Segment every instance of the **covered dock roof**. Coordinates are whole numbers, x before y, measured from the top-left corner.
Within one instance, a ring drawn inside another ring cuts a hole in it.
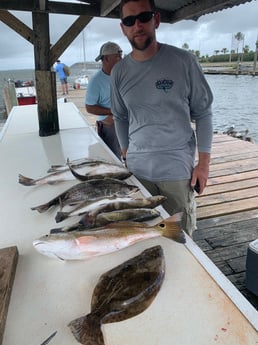
[[[120,0],[104,0],[60,1],[38,0],[28,0],[24,1],[16,0],[0,0],[0,20],[28,41],[34,46],[35,75],[38,106],[39,130],[39,136],[47,136],[55,134],[59,131],[55,73],[51,71],[51,67],[71,43],[81,32],[94,17],[119,18],[119,8]],[[172,24],[185,19],[192,20],[197,20],[201,16],[237,6],[252,1],[250,0],[173,0],[156,0],[155,3],[158,10],[161,14],[161,22]],[[58,40],[57,42],[50,42],[50,31],[49,14],[56,14],[79,15],[76,20]],[[32,28],[29,27],[11,13],[11,11],[24,11],[31,12],[32,18]]]

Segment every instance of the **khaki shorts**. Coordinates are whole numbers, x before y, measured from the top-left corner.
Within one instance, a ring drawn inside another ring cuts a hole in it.
[[[183,212],[182,223],[182,229],[191,236],[194,230],[196,230],[196,204],[193,190],[190,186],[190,180],[172,181],[152,182],[141,179],[139,180],[149,192],[153,195],[162,195],[167,197],[167,199],[162,205],[165,210],[171,215],[172,215],[178,212]]]

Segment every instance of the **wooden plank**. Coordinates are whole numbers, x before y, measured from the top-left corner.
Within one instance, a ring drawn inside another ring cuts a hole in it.
[[[197,199],[201,198],[204,196],[220,193],[234,191],[243,189],[247,189],[258,186],[258,177],[256,178],[233,182],[211,185],[206,186],[206,187],[203,194],[197,197]]]
[[[235,174],[231,174],[223,176],[221,176],[209,177],[208,182],[208,186],[216,184],[233,182],[236,181],[240,181],[244,180],[251,179],[258,177],[258,170],[251,170],[253,171],[249,171]]]
[[[245,242],[246,243],[240,243],[236,245],[229,247],[218,248],[205,252],[208,257],[216,264],[217,262],[221,262],[223,260],[228,260],[239,257],[241,257],[246,256],[249,243]]]
[[[247,199],[258,196],[258,187],[252,187],[254,188],[249,188],[232,191],[228,191],[214,194],[210,195],[205,195],[198,198],[196,200],[198,207],[199,207],[218,204],[223,203],[240,200]]]
[[[248,219],[244,221],[235,222],[220,226],[215,226],[211,228],[207,228],[199,229],[194,232],[194,240],[206,240],[212,248],[218,247],[218,244],[212,244],[219,239],[220,243],[221,241],[220,247],[227,246],[234,244],[239,238],[239,241],[244,238],[244,242],[251,242],[254,238],[258,238],[257,217],[252,219]]]
[[[222,163],[214,164],[210,166],[210,171],[214,172],[218,170],[223,170],[230,169],[234,170],[237,166],[237,168],[241,167],[244,168],[254,165],[252,166],[257,166],[258,164],[258,158],[256,157],[254,157],[250,159],[245,159],[234,161],[227,161]],[[251,169],[250,170],[255,170],[253,169],[255,168]],[[247,169],[249,170],[249,168]]]
[[[2,342],[3,336],[7,315],[10,298],[14,279],[17,264],[18,260],[18,250],[16,246],[11,247],[0,249],[0,345]]]
[[[241,211],[236,213],[220,216],[214,216],[213,218],[203,219],[201,220],[197,219],[197,231],[194,232],[194,236],[199,233],[199,230],[206,230],[212,227],[224,225],[238,222],[246,220],[250,220],[255,219],[257,222],[258,214],[258,205],[257,208],[253,210],[245,211]]]
[[[210,171],[209,176],[211,177],[226,176],[224,175],[236,174],[245,172],[249,171],[253,171],[258,169],[258,164],[251,164],[247,166],[242,165],[238,166],[233,167],[235,168],[231,168],[229,167],[224,169],[212,171],[212,170]]]
[[[207,206],[199,207],[197,209],[197,218],[199,219],[215,217],[221,215],[231,214],[231,213],[250,210],[255,209],[257,209],[258,201],[258,197],[254,197],[246,200],[240,200],[219,204]]]
[[[246,152],[242,152],[242,151],[235,154],[231,154],[227,156],[225,156],[217,155],[215,158],[212,154],[211,159],[211,165],[221,163],[228,161],[233,161],[245,159],[256,157],[258,157],[258,150],[249,150]]]

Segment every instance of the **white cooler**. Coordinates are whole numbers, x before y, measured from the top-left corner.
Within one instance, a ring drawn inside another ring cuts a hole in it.
[[[253,293],[258,296],[258,239],[256,239],[249,244],[247,253],[246,266],[246,285],[247,289],[251,291]]]

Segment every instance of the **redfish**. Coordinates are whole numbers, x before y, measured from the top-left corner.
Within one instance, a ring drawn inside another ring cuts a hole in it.
[[[181,229],[180,224],[182,213],[178,213],[170,217],[153,226],[145,223],[131,222],[119,222],[111,224],[91,230],[52,233],[41,237],[33,242],[34,248],[42,254],[52,258],[57,258],[63,260],[83,260],[111,253],[122,249],[144,240],[162,236],[173,240],[180,243],[185,243],[185,237],[184,233]]]

